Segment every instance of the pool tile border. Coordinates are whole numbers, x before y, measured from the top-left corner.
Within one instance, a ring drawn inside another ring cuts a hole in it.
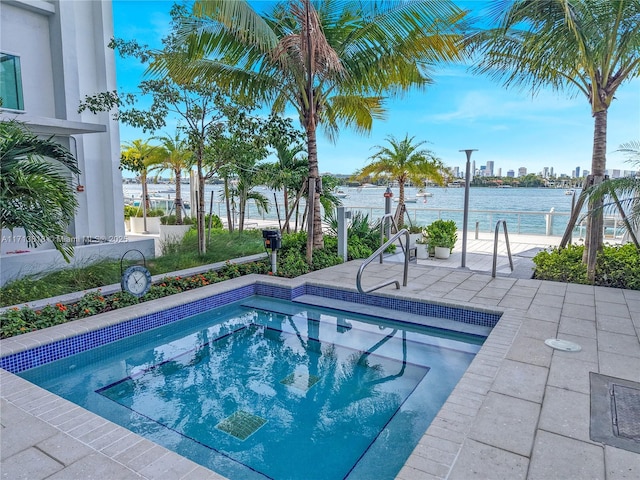
[[[155,328],[255,295],[259,295],[286,300],[292,300],[303,295],[312,295],[332,299],[397,310],[413,314],[444,317],[451,320],[483,326],[494,327],[500,318],[498,314],[430,303],[419,302],[395,297],[379,296],[307,283],[296,285],[284,285],[252,279],[244,284],[177,304],[153,312],[101,326],[98,316],[94,317],[93,327],[82,333],[55,338],[30,348],[18,348],[17,351],[0,356],[0,367],[12,373],[18,373],[78,353],[94,348]],[[146,304],[139,304],[130,310],[138,310]]]

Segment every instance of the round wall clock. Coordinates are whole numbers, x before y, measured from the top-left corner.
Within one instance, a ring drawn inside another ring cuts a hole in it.
[[[150,272],[146,267],[139,265],[134,265],[126,269],[122,275],[121,280],[121,284],[122,290],[138,297],[142,296],[148,292],[151,286],[152,281]]]

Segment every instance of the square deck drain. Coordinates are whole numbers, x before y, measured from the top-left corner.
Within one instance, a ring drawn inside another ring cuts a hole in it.
[[[306,392],[320,380],[318,376],[305,373],[297,373],[293,372],[280,381],[281,384],[292,386]]]
[[[267,422],[267,420],[258,416],[249,413],[241,410],[238,410],[230,416],[226,418],[216,425],[216,428],[243,441],[253,434]]]
[[[598,374],[590,371],[591,397],[591,412],[590,435],[591,440],[597,441],[608,445],[634,452],[640,453],[640,383]]]

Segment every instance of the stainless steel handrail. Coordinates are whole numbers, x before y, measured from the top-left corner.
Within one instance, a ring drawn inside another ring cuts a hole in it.
[[[496,223],[494,239],[493,265],[492,270],[492,277],[496,277],[497,261],[498,240],[499,228],[500,224],[502,224],[505,238],[508,256],[511,271],[515,270],[514,269],[512,257],[510,249],[510,245],[508,236],[507,225],[505,220],[501,220]]]
[[[408,277],[409,255],[409,250],[408,248],[410,239],[408,229],[402,229],[394,235],[386,242],[366,259],[360,267],[357,275],[356,284],[357,288],[360,293],[369,293],[385,286],[390,285],[395,283],[396,289],[400,289],[400,283],[396,280],[392,280],[373,287],[366,291],[362,289],[361,280],[362,274],[367,265],[368,265],[378,256],[380,256],[380,263],[383,263],[383,253],[389,246],[403,235],[405,235],[407,249],[402,245],[402,241],[400,240],[404,255],[403,286],[407,286]],[[381,224],[383,227],[384,223]]]

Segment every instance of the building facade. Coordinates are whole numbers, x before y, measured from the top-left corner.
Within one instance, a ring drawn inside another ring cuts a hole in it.
[[[85,96],[116,89],[115,64],[114,51],[106,46],[113,36],[112,4],[110,0],[92,1],[57,0],[0,0],[0,16],[1,94],[0,121],[16,120],[26,124],[31,131],[45,138],[51,137],[70,150],[77,159],[81,174],[73,179],[79,204],[75,217],[67,229],[76,246],[97,243],[121,243],[126,241],[124,227],[122,183],[119,167],[119,127],[109,113],[93,114],[89,112],[78,114],[78,107]],[[1,253],[5,254],[11,249],[22,248],[21,237],[4,230]],[[11,255],[2,255],[3,271],[11,262]],[[52,249],[52,244],[46,244],[34,250]]]

